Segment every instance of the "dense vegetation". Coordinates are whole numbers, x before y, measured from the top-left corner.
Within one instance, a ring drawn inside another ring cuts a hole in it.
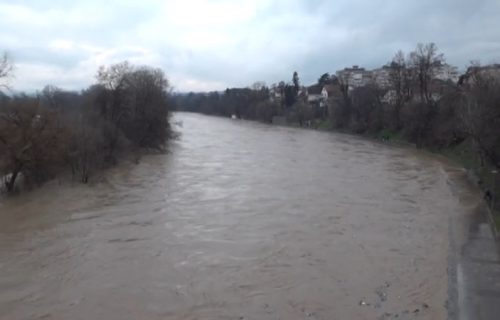
[[[308,125],[377,136],[383,139],[399,139],[411,142],[418,146],[449,153],[467,167],[475,170],[481,177],[489,199],[495,188],[491,169],[500,169],[500,68],[481,67],[477,64],[471,65],[458,82],[439,80],[436,75],[440,66],[446,62],[444,56],[438,52],[437,47],[433,43],[425,45],[419,44],[414,51],[407,54],[399,51],[389,63],[389,86],[382,87],[372,82],[363,86],[352,86],[348,77],[336,77],[325,73],[318,79],[318,85],[330,84],[334,87],[333,94],[326,101],[325,112],[318,112],[317,107],[309,103],[304,88],[300,86],[297,72],[293,74],[292,81],[287,84],[283,82],[267,87],[260,83],[249,88],[232,88],[224,92],[192,93],[176,96],[177,109],[226,116],[233,116],[270,122],[276,115],[286,119],[288,124]]]
[[[52,86],[47,86],[39,93],[33,96],[23,94],[11,96],[2,93],[0,100],[0,178],[4,189],[9,192],[14,191],[20,176],[27,185],[39,184],[61,173],[71,172],[73,178],[86,184],[96,171],[116,164],[121,157],[125,157],[138,149],[161,150],[165,147],[170,133],[168,118],[169,114],[169,84],[162,70],[144,66],[137,67],[125,62],[111,66],[99,68],[96,78],[98,83],[80,92],[72,92],[64,91]],[[5,80],[12,71],[12,66],[5,56],[0,65],[0,78]]]

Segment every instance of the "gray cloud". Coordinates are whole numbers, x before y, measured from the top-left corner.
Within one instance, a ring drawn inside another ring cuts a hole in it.
[[[498,20],[500,3],[495,0],[466,1],[462,0],[379,1],[359,0],[314,1],[300,0],[201,0],[165,1],[155,0],[95,1],[48,1],[23,0],[10,3],[0,3],[0,49],[10,53],[17,65],[15,78],[11,86],[18,90],[38,90],[48,83],[71,89],[79,89],[91,84],[98,65],[118,62],[126,59],[138,64],[147,64],[163,68],[177,90],[219,90],[229,86],[246,86],[259,79],[271,83],[290,79],[293,71],[298,71],[303,83],[312,83],[324,72],[331,72],[349,65],[357,64],[373,68],[388,62],[398,49],[409,51],[419,42],[435,42],[451,63],[463,69],[470,60],[480,60],[484,63],[500,62],[500,31]]]

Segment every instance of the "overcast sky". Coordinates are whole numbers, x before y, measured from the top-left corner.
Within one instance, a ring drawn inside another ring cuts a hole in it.
[[[448,61],[462,69],[472,60],[480,60],[483,64],[500,62],[500,0],[333,0],[329,1],[313,0],[176,0],[166,1],[144,0],[111,1],[75,0],[20,0],[16,1],[0,1],[0,50],[8,52],[17,67],[10,85],[16,90],[41,90],[47,83],[67,89],[81,89],[93,83],[98,66],[128,60],[135,64],[146,64],[164,69],[176,91],[222,90],[228,87],[247,86],[256,81],[264,81],[269,84],[282,80],[290,81],[294,70],[298,71],[302,83],[311,84],[321,75],[353,64],[373,68],[387,63],[398,49],[411,50],[417,42],[435,42]]]

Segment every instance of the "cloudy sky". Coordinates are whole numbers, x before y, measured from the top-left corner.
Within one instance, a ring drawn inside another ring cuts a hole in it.
[[[16,1],[0,1],[0,51],[6,51],[16,64],[15,75],[10,84],[16,90],[34,91],[49,83],[67,89],[80,89],[92,83],[98,66],[128,60],[135,64],[145,64],[163,68],[177,91],[192,91],[219,90],[234,86],[247,86],[256,81],[264,81],[269,84],[282,80],[289,81],[294,70],[298,71],[301,81],[307,85],[313,82],[322,74],[355,64],[371,68],[385,64],[398,49],[411,50],[417,42],[435,42],[450,63],[464,69],[470,60],[479,60],[484,63],[500,62],[500,0],[302,0],[174,0],[166,1],[144,0],[103,1],[91,0],[20,0]]]

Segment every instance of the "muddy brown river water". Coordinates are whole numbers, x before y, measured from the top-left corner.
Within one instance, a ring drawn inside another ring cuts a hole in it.
[[[407,148],[399,148],[347,135],[264,125],[258,123],[179,113],[173,117],[183,123],[178,140],[172,143],[169,154],[144,156],[139,164],[123,164],[105,173],[101,181],[90,186],[53,182],[38,190],[0,201],[0,319],[11,319],[359,319],[446,319],[454,296],[450,267],[465,232],[467,219],[474,214],[478,195],[464,180],[464,171],[433,156]]]

